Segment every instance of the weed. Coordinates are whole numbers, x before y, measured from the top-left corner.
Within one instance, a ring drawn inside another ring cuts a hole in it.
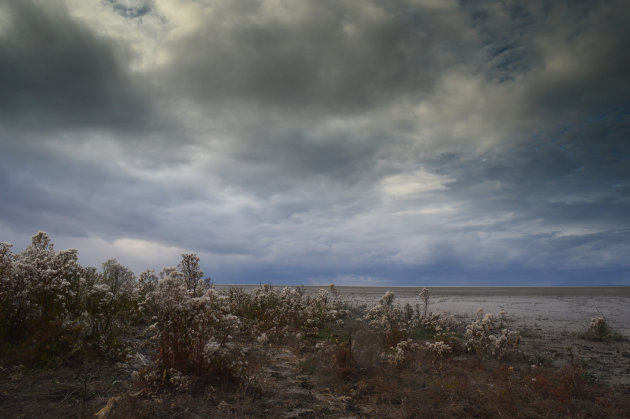
[[[592,317],[588,327],[584,330],[578,333],[578,337],[586,340],[597,341],[624,341],[625,337],[615,329],[611,328],[604,316]]]
[[[485,357],[494,357],[501,358],[509,351],[517,347],[520,341],[520,334],[516,331],[509,330],[505,327],[505,312],[500,312],[498,317],[491,313],[485,313],[480,308],[477,313],[477,319],[466,327],[466,344],[469,351],[475,351]]]

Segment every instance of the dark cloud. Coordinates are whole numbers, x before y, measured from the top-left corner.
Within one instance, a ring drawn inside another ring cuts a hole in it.
[[[470,43],[465,32],[458,30],[465,18],[454,9],[444,11],[406,5],[402,2],[383,3],[369,2],[341,3],[332,1],[302,2],[282,6],[247,0],[239,0],[214,7],[210,18],[193,33],[176,41],[171,47],[172,63],[162,74],[179,93],[184,92],[204,102],[219,103],[242,101],[251,105],[320,113],[357,112],[376,107],[383,107],[404,97],[413,97],[431,90],[441,70],[467,60],[469,54],[462,46]]]
[[[10,23],[0,34],[0,90],[0,112],[3,123],[24,126],[115,128],[138,126],[145,126],[149,105],[141,96],[139,86],[129,75],[119,61],[117,47],[70,17],[64,4],[56,0],[46,3],[16,0],[9,0],[7,4]]]
[[[623,2],[546,2],[350,1],[134,1],[112,0],[96,4],[71,1],[10,1],[0,5],[0,32],[0,191],[0,231],[4,240],[45,229],[65,242],[81,241],[91,253],[110,251],[140,271],[143,262],[172,264],[183,250],[200,252],[208,273],[225,281],[376,281],[380,283],[491,284],[499,280],[523,284],[535,277],[538,284],[598,283],[600,274],[619,284],[628,272],[627,251],[630,204],[629,113],[630,75],[628,8]]]

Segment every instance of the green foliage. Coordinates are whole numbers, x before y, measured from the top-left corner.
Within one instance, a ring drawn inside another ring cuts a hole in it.
[[[435,339],[436,332],[430,328],[418,327],[417,328],[413,328],[409,330],[407,334],[410,339],[417,340],[422,340],[422,341]]]

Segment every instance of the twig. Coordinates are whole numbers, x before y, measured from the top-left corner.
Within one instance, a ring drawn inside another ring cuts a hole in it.
[[[75,389],[64,397],[64,399],[59,402],[56,403],[56,405],[61,404],[67,400],[70,396],[78,391],[78,389]]]

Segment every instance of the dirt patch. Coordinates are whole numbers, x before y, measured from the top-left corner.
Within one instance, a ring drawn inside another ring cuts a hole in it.
[[[47,417],[55,418],[68,417],[89,417],[108,401],[110,397],[128,392],[131,388],[129,372],[117,362],[105,359],[98,359],[85,362],[81,365],[65,366],[53,369],[43,370],[30,370],[20,366],[3,366],[0,372],[0,409],[6,417],[22,417],[26,418]]]

